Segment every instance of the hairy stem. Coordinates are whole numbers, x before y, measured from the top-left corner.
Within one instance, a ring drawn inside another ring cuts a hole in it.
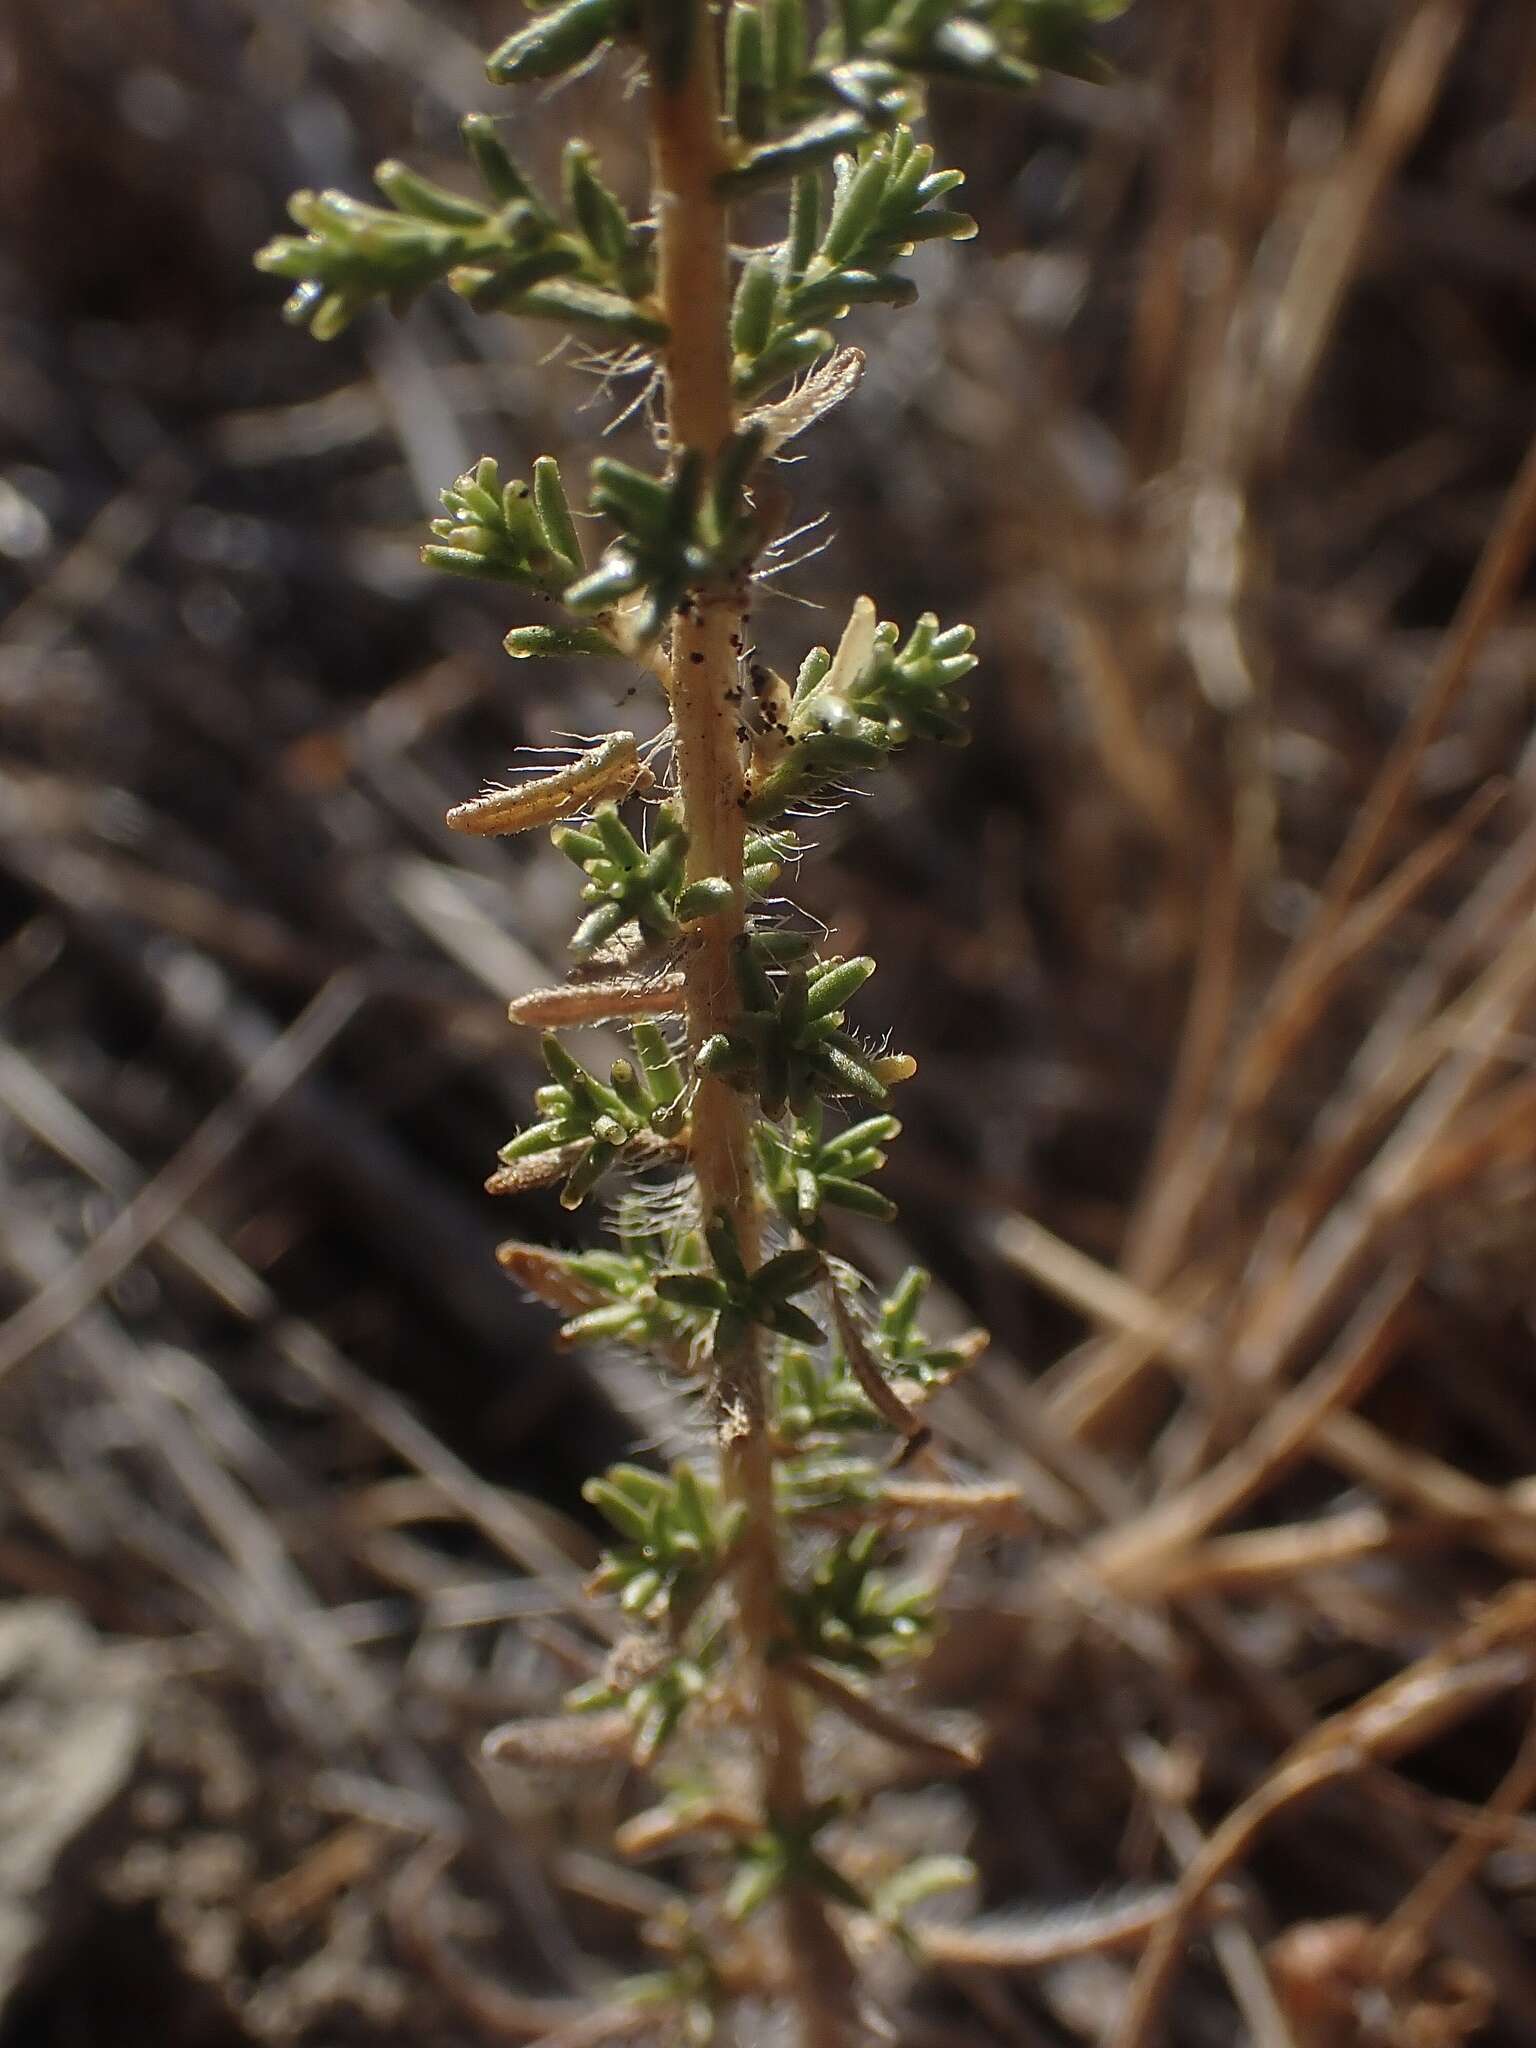
[[[729,340],[730,294],[727,211],[714,188],[724,164],[713,26],[705,0],[650,0],[648,22],[652,75],[652,180],[658,243],[659,293],[671,333],[664,356],[671,445],[714,457],[735,427]],[[673,621],[671,696],[681,808],[689,838],[688,879],[723,875],[736,891],[733,911],[703,920],[685,965],[688,1032],[695,1048],[731,1022],[735,1002],[730,950],[743,929],[744,780],[735,696],[746,602],[744,584],[698,589]],[[744,1695],[755,1707],[765,1807],[776,1823],[794,1829],[807,1813],[803,1734],[789,1677],[768,1655],[782,1628],[781,1579],[764,1369],[750,1337],[717,1366],[713,1395],[724,1494],[747,1510],[733,1576]],[[758,1262],[760,1234],[745,1099],[721,1079],[700,1075],[691,1118],[691,1155],[703,1216],[728,1215],[749,1268]],[[852,1967],[819,1893],[802,1886],[789,1889],[784,1901],[791,1979],[805,2048],[846,2048],[853,2037],[854,1991]]]

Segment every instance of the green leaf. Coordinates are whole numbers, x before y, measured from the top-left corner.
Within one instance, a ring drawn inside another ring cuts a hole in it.
[[[375,168],[374,182],[401,212],[454,227],[480,228],[485,224],[485,208],[430,181],[396,160],[385,160]]]
[[[584,555],[557,463],[553,457],[541,456],[534,463],[532,475],[534,503],[548,544],[569,563],[573,574],[579,574],[584,566]]]
[[[685,887],[677,898],[677,914],[686,923],[730,909],[735,901],[735,893],[730,884],[720,877],[706,877]]]
[[[758,7],[737,2],[727,16],[725,102],[736,138],[749,143],[761,140],[767,132],[770,106],[762,14]]]
[[[624,24],[625,11],[618,0],[570,0],[566,6],[540,16],[502,43],[486,61],[486,72],[492,83],[506,84],[551,77],[576,66],[617,33]]]
[[[794,132],[744,152],[730,169],[722,174],[719,183],[727,194],[733,195],[795,175],[829,161],[868,131],[863,116],[851,110],[825,115],[807,122]]]
[[[817,1283],[822,1274],[822,1259],[818,1252],[806,1247],[781,1252],[766,1262],[753,1277],[756,1290],[760,1296],[788,1297],[803,1291]]]
[[[681,1461],[667,1477],[628,1465],[613,1466],[603,1477],[588,1482],[582,1492],[626,1540],[619,1548],[605,1552],[592,1583],[596,1590],[616,1595],[624,1609],[650,1620],[684,1622],[725,1558],[734,1539],[735,1518],[722,1512],[715,1482],[698,1477]],[[691,1695],[692,1675],[674,1672],[672,1685],[638,1699],[634,1710],[643,1717],[660,1713],[667,1726],[649,1725],[650,1740],[660,1742]],[[641,1683],[654,1685],[658,1674],[652,1670]]]
[[[556,320],[607,341],[621,340],[652,349],[666,343],[669,331],[664,320],[653,309],[574,277],[564,277],[522,288],[504,301],[506,310]]]
[[[774,262],[761,255],[752,258],[743,269],[736,291],[732,317],[732,343],[737,355],[750,361],[760,355],[770,339],[780,282]]]
[[[548,216],[534,189],[500,141],[491,116],[471,112],[461,122],[461,134],[481,179],[493,199],[502,205],[515,201],[523,202],[536,212]]]
[[[663,1273],[655,1280],[655,1291],[659,1299],[685,1307],[710,1311],[717,1310],[727,1297],[726,1290],[716,1274],[685,1273]]]
[[[503,644],[508,654],[517,659],[563,657],[584,657],[617,658],[621,651],[609,638],[598,630],[539,625],[515,628],[505,636]],[[434,549],[423,549],[424,560],[434,560]]]
[[[638,1542],[646,1540],[652,1523],[649,1507],[640,1505],[631,1494],[614,1482],[614,1475],[590,1479],[582,1487],[583,1498],[602,1513],[621,1534]]]
[[[814,971],[810,978],[806,1011],[807,1019],[814,1021],[841,1009],[849,998],[875,973],[876,963],[871,956],[859,956],[837,962],[830,962]]]
[[[805,1345],[818,1346],[825,1341],[825,1334],[810,1316],[788,1302],[775,1300],[762,1304],[758,1319],[778,1335]]]
[[[977,1881],[976,1867],[968,1858],[958,1855],[934,1854],[917,1858],[894,1875],[884,1880],[872,1893],[871,1904],[878,1918],[892,1922],[902,1920],[913,1908],[942,1893],[974,1885]]]

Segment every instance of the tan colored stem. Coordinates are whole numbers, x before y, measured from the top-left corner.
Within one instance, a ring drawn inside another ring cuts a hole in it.
[[[670,330],[665,359],[668,430],[673,447],[715,456],[736,426],[729,344],[730,296],[727,211],[715,188],[724,165],[713,23],[705,0],[652,0],[653,51],[681,7],[690,13],[688,60],[680,78],[669,81],[653,61],[651,143],[660,299]],[[736,1004],[730,950],[743,928],[744,779],[735,700],[746,600],[743,582],[696,590],[673,622],[671,696],[682,816],[689,838],[688,879],[723,875],[737,892],[733,910],[703,921],[685,964],[688,1031],[694,1049],[731,1022]],[[767,1653],[782,1632],[781,1577],[764,1370],[750,1339],[718,1366],[713,1392],[724,1495],[746,1510],[733,1576],[744,1695],[755,1707],[765,1808],[778,1824],[794,1828],[808,1812],[802,1729],[791,1684]],[[730,1085],[706,1075],[699,1078],[691,1119],[691,1160],[704,1216],[727,1215],[749,1268],[758,1262],[760,1230],[751,1166],[747,1103]],[[853,1969],[819,1894],[802,1886],[786,1893],[783,1916],[803,2048],[849,2048],[856,2035]]]

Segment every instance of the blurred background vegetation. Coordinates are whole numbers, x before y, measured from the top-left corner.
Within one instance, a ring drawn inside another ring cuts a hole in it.
[[[783,475],[808,531],[753,615],[762,656],[786,668],[867,588],[904,621],[928,607],[979,629],[974,745],[904,770],[825,829],[803,893],[846,950],[879,956],[877,1015],[921,1061],[885,1184],[953,1322],[984,1321],[994,1349],[939,1417],[961,1460],[1020,1483],[1031,1522],[958,1565],[931,1693],[985,1717],[989,1758],[977,1785],[891,1796],[891,1825],[975,1855],[990,1939],[890,1997],[911,2046],[1102,2041],[1169,1880],[1314,1725],[1326,1745],[1395,1673],[1430,1655],[1443,1711],[1250,1840],[1195,1914],[1173,2041],[1424,2048],[1536,2038],[1529,1613],[1518,1604],[1535,1557],[1532,691],[1536,390],[1536,12],[1516,0],[1139,0],[1102,38],[1115,83],[1052,80],[1029,102],[937,93],[940,158],[964,168],[980,241],[921,251],[919,308],[849,320],[867,374]],[[493,1720],[546,1707],[596,1658],[570,1590],[595,1545],[579,1482],[605,1459],[677,1437],[680,1412],[633,1364],[567,1359],[493,1264],[497,1231],[567,1240],[583,1226],[540,1197],[500,1214],[478,1189],[535,1083],[536,1048],[504,1023],[506,999],[559,977],[572,871],[545,850],[450,841],[441,814],[534,747],[610,726],[630,683],[504,658],[505,600],[422,570],[416,553],[439,488],[484,452],[511,470],[644,437],[643,393],[524,328],[441,299],[315,346],[249,263],[296,184],[363,189],[385,153],[454,183],[462,110],[502,111],[478,58],[510,25],[489,0],[10,0],[0,23],[0,1241],[0,1579],[16,1625],[44,1599],[73,1626],[59,1698],[122,1696],[136,1733],[93,1827],[39,1881],[39,1926],[0,1988],[0,2042],[453,2043],[563,2036],[605,1971],[631,1967],[673,1875],[609,1871],[597,1853],[630,1788],[484,1774],[474,1755]],[[637,193],[639,124],[613,66],[554,101],[518,96],[519,142],[546,173],[574,127]],[[1493,1599],[1501,1670],[1467,1620]]]

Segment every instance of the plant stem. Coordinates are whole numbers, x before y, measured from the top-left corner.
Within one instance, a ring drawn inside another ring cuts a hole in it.
[[[652,180],[658,247],[658,290],[671,335],[665,351],[667,418],[673,450],[694,449],[713,459],[736,426],[729,345],[730,289],[727,210],[715,187],[724,164],[713,23],[705,0],[651,0],[647,21],[652,58],[651,114]],[[745,583],[697,590],[673,620],[671,700],[682,816],[689,836],[688,879],[723,875],[736,893],[733,910],[703,920],[685,961],[687,1028],[695,1048],[732,1021],[735,999],[730,952],[744,925],[743,851],[745,786],[735,694],[746,604]],[[808,1814],[803,1734],[791,1682],[769,1653],[782,1630],[781,1576],[764,1369],[750,1336],[717,1365],[712,1393],[724,1497],[746,1509],[733,1575],[742,1693],[754,1710],[765,1808],[776,1824],[793,1831]],[[691,1157],[703,1218],[726,1214],[749,1268],[758,1262],[760,1233],[745,1099],[721,1079],[700,1075],[691,1115]],[[784,1910],[791,1979],[804,2048],[845,2048],[854,2037],[853,1969],[819,1893],[803,1885],[785,1891]]]

